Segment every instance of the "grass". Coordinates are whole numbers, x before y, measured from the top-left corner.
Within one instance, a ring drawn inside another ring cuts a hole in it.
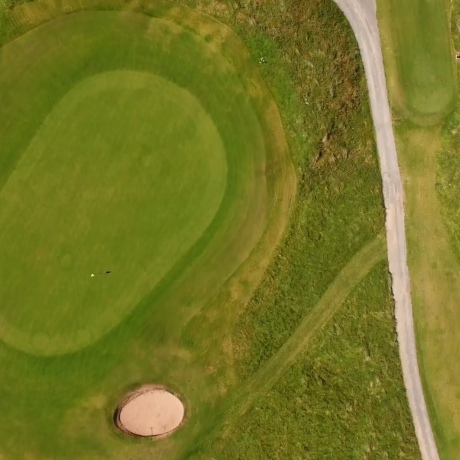
[[[153,449],[161,455],[174,456],[182,444],[193,440],[195,428],[213,417],[212,407],[220,391],[195,356],[181,346],[179,338],[186,323],[220,288],[256,246],[262,253],[253,272],[261,271],[285,224],[296,184],[276,106],[244,49],[229,45],[238,39],[220,24],[181,9],[182,18],[200,22],[181,26],[172,10],[156,17],[130,11],[87,11],[64,15],[70,8],[81,9],[80,2],[57,5],[45,2],[26,4],[7,13],[9,31],[0,55],[0,79],[2,156],[0,161],[1,209],[1,271],[5,274],[7,287],[1,291],[1,316],[2,416],[1,455],[17,459],[28,455],[64,458],[127,458],[144,458]],[[123,392],[140,382],[162,382],[184,396],[188,407],[199,408],[178,436],[159,445],[127,440],[115,433],[109,418]],[[214,25],[204,41],[197,26]],[[230,47],[224,52],[215,43],[223,37]],[[24,35],[25,17],[30,31]],[[244,66],[242,74],[232,63]]]
[[[374,459],[403,454],[408,458],[419,458],[400,372],[386,269],[382,264],[356,293],[351,290],[383,255],[383,248],[376,239],[384,227],[380,178],[359,52],[347,22],[334,4],[323,0],[221,3],[212,1],[187,2],[196,12],[166,3],[102,1],[96,3],[63,1],[25,4],[7,13],[7,40],[19,39],[26,30],[75,9],[127,9],[169,20],[166,25],[157,19],[146,33],[139,16],[113,14],[124,27],[99,28],[101,50],[93,60],[84,54],[94,28],[82,25],[80,36],[86,46],[66,42],[62,53],[43,66],[60,59],[60,68],[71,68],[75,80],[110,70],[111,45],[106,36],[117,36],[115,52],[130,71],[150,70],[193,91],[216,124],[224,114],[238,130],[228,130],[229,123],[217,126],[227,151],[229,170],[241,171],[242,148],[252,153],[253,163],[246,167],[257,176],[226,178],[241,198],[228,205],[227,215],[238,216],[238,208],[245,205],[247,219],[239,224],[230,218],[215,231],[224,236],[235,231],[222,254],[217,251],[222,240],[203,237],[200,256],[192,249],[187,270],[177,271],[104,338],[75,354],[45,358],[23,353],[6,346],[0,347],[2,429],[0,433],[0,452],[7,458],[112,458],[226,458],[297,458],[356,458],[355,452]],[[125,439],[111,428],[112,411],[124,391],[146,381],[160,381],[185,397],[189,422],[172,437],[159,443]],[[41,114],[25,110],[28,103],[50,89],[28,71],[16,74],[26,82],[18,113],[9,109],[3,121],[9,129],[23,123],[15,145],[20,153],[29,144],[23,139],[67,91],[58,78],[53,83],[53,99]],[[297,175],[297,195],[288,227],[274,257],[270,257],[283,231],[295,186],[289,164],[279,114],[259,74],[267,81],[281,113]],[[252,149],[257,122],[263,135],[264,164]],[[236,30],[251,52],[222,25],[199,13],[205,12]],[[245,184],[259,185],[266,176],[266,199],[260,190],[238,189]],[[206,80],[192,78],[205,53],[214,66],[203,66],[198,74]],[[166,50],[181,57],[179,71],[166,55]],[[76,14],[43,26],[55,28]],[[302,412],[289,405],[306,399]],[[141,44],[152,32],[155,46]],[[6,56],[10,59],[25,52],[18,49]],[[270,225],[261,233],[263,214]],[[88,71],[73,68],[73,59]],[[30,51],[28,63],[33,62],[36,51]],[[14,166],[14,155],[3,164]],[[42,77],[46,82],[50,75],[43,69]],[[224,268],[229,279],[222,285]],[[237,96],[227,88],[240,88]],[[355,264],[364,256],[366,265]],[[1,97],[17,106],[17,100]],[[143,60],[133,68],[134,58]],[[67,34],[74,41],[80,34]],[[136,45],[124,53],[128,43]],[[312,391],[305,393],[307,380]],[[247,426],[246,434],[237,428]]]
[[[131,13],[121,17],[115,12],[88,12],[69,16],[45,25],[5,46],[2,55],[2,99],[6,100],[2,114],[2,137],[6,152],[2,157],[2,211],[0,220],[6,228],[2,233],[3,267],[9,266],[6,289],[2,292],[4,340],[25,351],[49,354],[70,351],[97,340],[128,315],[173,270],[178,270],[194,261],[187,253],[195,247],[194,258],[213,239],[214,250],[233,237],[236,230],[244,235],[234,261],[228,256],[227,264],[219,266],[220,279],[225,280],[259,238],[264,225],[269,206],[263,169],[266,161],[275,161],[265,151],[263,130],[238,78],[223,58],[211,69],[193,74],[192,69],[201,53],[209,58],[209,51],[190,34],[168,30],[168,24]],[[167,63],[166,54],[188,55],[178,72]],[[17,76],[38,51],[43,57],[34,72]],[[113,270],[113,275],[103,280],[90,280],[90,274],[105,269]],[[171,43],[151,48],[152,40],[170,34]],[[81,51],[77,65],[67,54],[68,46]],[[35,102],[32,116],[24,118],[23,109],[29,100]],[[203,93],[215,85],[219,88],[203,99]],[[22,290],[24,279],[29,279],[29,290]],[[146,30],[152,30],[150,40],[143,38]],[[46,79],[50,72],[55,72],[54,82]],[[133,69],[116,73],[114,67]],[[257,209],[248,220],[247,213],[251,208]],[[179,88],[187,79],[188,91]],[[199,102],[188,90],[202,96]],[[207,230],[206,242],[198,241]],[[147,71],[163,77],[148,77]],[[98,30],[88,38],[87,30]],[[76,170],[75,157],[82,161]],[[59,71],[68,65],[73,71]],[[25,189],[26,199],[19,198]]]
[[[332,319],[353,289],[377,263],[385,259],[386,254],[383,237],[379,236],[359,251],[342,270],[314,308],[307,314],[294,332],[275,355],[235,392],[230,404],[232,408],[225,421],[227,425],[236,417],[242,415],[252,404],[257,395],[262,394],[270,389],[294,363],[302,351],[306,350],[312,341]]]
[[[206,230],[219,209],[226,188],[227,166],[225,150],[215,126],[199,103],[190,94],[167,81],[147,74],[130,71],[114,71],[100,74],[76,85],[49,113],[20,159],[3,187],[0,199],[0,224],[3,229],[1,240],[5,286],[1,294],[3,339],[9,344],[24,351],[51,354],[73,351],[96,341],[120,323],[180,260]],[[98,276],[103,269],[104,276],[89,277],[94,271]],[[27,290],[23,289],[25,279],[29,281]],[[72,25],[66,24],[66,31],[72,31]],[[40,40],[30,34],[30,40]],[[182,209],[179,214],[170,209]]]
[[[399,115],[416,123],[424,125],[440,122],[454,107],[457,87],[453,71],[453,51],[451,47],[448,20],[448,2],[444,0],[410,0],[406,1],[390,0],[386,2],[379,2],[380,28],[385,37],[385,61],[392,105]]]
[[[404,180],[409,269],[410,270],[420,369],[430,416],[441,458],[446,459],[457,458],[460,445],[460,429],[458,384],[460,377],[455,357],[460,341],[457,326],[460,322],[457,305],[460,294],[458,249],[455,248],[456,218],[458,212],[455,177],[457,166],[454,137],[458,108],[450,116],[447,111],[439,110],[436,118],[402,120],[397,114],[396,135],[399,159]],[[388,33],[391,20],[386,4],[382,2],[380,10],[380,22],[383,26],[382,39],[385,45],[387,70],[390,81],[395,76],[392,64],[393,55],[398,54],[409,62],[411,58],[403,46],[395,47]],[[401,93],[410,98],[409,90],[400,83],[398,88],[390,86],[390,93],[395,101]],[[431,23],[430,36],[444,37],[446,30],[445,25]],[[457,73],[453,72],[447,83],[438,76],[438,88],[445,84],[455,88],[451,95],[456,95]],[[458,2],[453,3],[452,30],[458,43],[458,30],[456,26],[458,15]],[[449,56],[453,63],[449,34],[447,40],[443,39],[443,49],[439,49],[440,55]],[[446,16],[447,2],[432,3],[437,7],[438,15]],[[431,58],[432,65],[438,65],[438,58],[433,54]],[[425,125],[429,122],[432,126],[421,127],[412,121]],[[426,79],[421,70],[417,78]],[[419,2],[423,10],[425,2]],[[432,20],[427,13],[427,22]],[[443,77],[447,76],[447,65]],[[420,41],[417,46],[422,45],[425,41]],[[455,105],[455,97],[450,105]],[[395,113],[400,108],[396,104]]]
[[[284,362],[282,353],[291,341],[290,337],[302,335],[302,324],[312,322],[319,302],[354,255],[383,229],[383,215],[380,182],[362,68],[356,43],[344,18],[333,3],[310,1],[301,5],[297,2],[243,3],[240,7],[214,2],[200,1],[195,6],[230,24],[244,37],[255,57],[266,57],[261,70],[269,83],[282,110],[293,157],[299,172],[298,198],[285,239],[265,277],[236,324],[232,342],[227,343],[224,356],[215,358],[215,367],[235,365],[234,370],[227,371],[228,379],[252,389],[257,388],[253,380],[259,376],[270,376],[267,382],[261,377],[263,391],[277,376],[270,373],[272,362]],[[192,449],[197,458],[274,458],[279,451],[273,445],[289,441],[289,445],[300,443],[308,436],[309,458],[323,458],[323,438],[332,439],[337,424],[322,425],[322,438],[311,434],[303,423],[299,423],[297,411],[277,411],[267,404],[245,417],[238,417],[223,428],[215,442],[206,434],[201,435],[202,445]],[[401,378],[393,416],[396,420],[402,413],[406,430],[405,441],[409,458],[419,458]],[[240,436],[248,421],[259,428],[258,436],[252,436],[252,450],[246,451]],[[219,326],[210,311],[199,316],[200,332],[205,334]],[[385,323],[386,334],[393,335],[391,369],[399,369],[392,319]],[[314,400],[312,405],[323,422],[328,409],[323,400]],[[388,425],[379,427],[382,438],[387,440],[398,434]],[[235,409],[230,403],[230,411],[243,412],[251,403],[243,397]],[[335,444],[330,458],[342,458],[345,451]],[[271,431],[272,423],[282,426],[283,437]],[[289,425],[305,432],[299,436],[298,430],[290,437],[286,429]],[[373,335],[376,331],[366,322],[367,334]],[[351,392],[354,369],[350,366],[349,373]],[[283,404],[284,400],[273,396],[273,404]],[[373,456],[380,459],[385,450],[377,450]],[[303,109],[292,95],[293,89],[303,105]],[[261,399],[267,399],[267,392],[255,393]],[[236,434],[228,443],[227,430]],[[320,337],[322,332],[316,323],[314,329]],[[292,394],[284,388],[285,398],[290,398]],[[278,456],[285,458],[290,456],[285,451]],[[334,321],[339,330],[342,323]],[[342,397],[337,389],[337,400]],[[225,425],[226,417],[219,421]],[[328,307],[325,317],[331,314]],[[366,414],[373,417],[371,409]]]
[[[437,164],[436,157],[440,147],[440,126],[422,130],[401,125],[397,131],[398,147],[405,188],[406,224],[408,244],[408,259],[412,285],[414,286],[413,299],[420,368],[430,415],[440,453],[442,458],[455,458],[458,451],[459,431],[457,383],[460,377],[452,355],[458,347],[459,341],[456,325],[460,320],[456,306],[459,293],[458,276],[458,261],[455,257],[451,243],[442,218],[442,209],[436,195],[436,174]]]
[[[366,266],[375,266],[354,288],[335,315],[310,342],[290,365],[284,366],[282,359],[276,361],[281,365],[279,378],[273,386],[263,384],[264,391],[254,393],[249,410],[228,426],[196,458],[242,459],[247,458],[293,459],[420,458],[409,412],[400,404],[405,398],[405,391],[400,382],[397,348],[394,331],[393,306],[389,293],[386,263],[373,264],[374,260]]]

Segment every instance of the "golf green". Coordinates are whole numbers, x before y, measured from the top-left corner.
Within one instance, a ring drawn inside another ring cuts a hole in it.
[[[99,339],[127,316],[135,307],[181,260],[211,224],[222,204],[220,222],[215,223],[213,230],[218,232],[224,216],[235,212],[233,226],[254,198],[263,204],[264,176],[255,172],[264,168],[265,155],[261,128],[241,86],[222,58],[207,68],[197,70],[192,60],[206,57],[205,43],[184,32],[172,37],[168,47],[162,41],[146,38],[145,34],[167,34],[169,25],[134,13],[86,12],[46,24],[6,46],[3,53],[1,97],[11,101],[10,127],[2,133],[3,144],[9,146],[7,157],[10,161],[0,195],[0,226],[1,268],[4,286],[0,293],[0,336],[8,344],[27,352],[49,355],[74,351]],[[38,47],[44,52],[37,67],[21,77],[13,69],[20,71]],[[32,104],[41,117],[31,121],[22,119],[23,102]],[[68,65],[68,49],[85,49],[85,59],[73,59],[71,69]],[[15,139],[28,141],[16,148]],[[234,199],[243,197],[249,201],[238,204]],[[180,62],[172,61],[167,48]],[[197,89],[201,91],[201,100],[193,93]],[[86,34],[92,26],[98,33]],[[114,71],[114,56],[119,59]],[[151,60],[144,60],[147,50]]]
[[[258,283],[283,232],[295,192],[296,182],[278,110],[259,73],[259,65],[229,28],[188,8],[140,1],[135,4],[122,1],[41,0],[19,6],[5,14],[7,29],[0,51],[0,366],[0,458],[145,458],[154,451],[162,458],[174,458],[187,450],[221,412],[215,402],[221,398],[225,372],[211,379],[205,352],[221,349],[237,318]],[[163,384],[179,395],[185,404],[186,423],[176,434],[156,445],[133,441],[116,432],[111,416],[126,392],[143,384]],[[199,327],[203,317],[215,320],[214,334],[202,334]]]
[[[0,194],[0,223],[4,288],[0,292],[2,311],[2,338],[8,343],[23,350],[55,353],[73,350],[96,340],[122,320],[180,259],[200,237],[219,209],[225,189],[227,168],[224,148],[215,125],[196,99],[187,91],[161,78],[145,73],[125,71],[101,73],[76,85],[50,112],[18,162]]]

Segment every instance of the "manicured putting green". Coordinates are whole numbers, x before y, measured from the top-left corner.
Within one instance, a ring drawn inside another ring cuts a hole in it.
[[[197,99],[187,91],[166,80],[147,73],[127,71],[100,73],[79,83],[53,108],[21,157],[0,193],[0,242],[4,272],[0,301],[2,308],[2,338],[12,345],[25,350],[42,349],[48,353],[70,351],[95,341],[121,321],[199,238],[216,214],[225,191],[227,169],[225,151],[216,127]]]
[[[182,260],[207,231],[207,240],[200,243],[203,248],[219,234],[223,242],[241,225],[257,229],[245,244],[253,245],[263,227],[266,190],[264,175],[265,149],[260,123],[231,66],[199,38],[167,22],[134,13],[88,12],[68,16],[42,26],[4,46],[0,68],[0,99],[8,101],[1,112],[2,124],[3,165],[0,198],[0,269],[3,287],[0,293],[0,338],[10,345],[28,353],[51,355],[72,352],[95,342],[124,320],[148,294],[174,269],[186,268],[192,260]],[[254,205],[258,210],[248,220],[246,213]],[[41,61],[37,62],[31,56],[38,53]]]

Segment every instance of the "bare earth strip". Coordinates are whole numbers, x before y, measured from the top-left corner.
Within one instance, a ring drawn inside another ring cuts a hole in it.
[[[384,235],[379,235],[356,254],[341,271],[316,305],[305,317],[299,326],[279,350],[258,372],[239,389],[230,402],[230,416],[226,418],[226,424],[245,413],[257,397],[267,392],[286,372],[293,364],[301,352],[305,350],[318,333],[326,326],[352,291],[377,263],[384,259],[385,255]]]
[[[439,456],[431,427],[421,383],[417,358],[407,258],[407,252],[405,235],[403,191],[396,150],[390,109],[388,101],[384,69],[376,15],[375,0],[334,0],[342,10],[352,26],[360,48],[368,84],[382,177],[385,207],[389,267],[392,275],[392,287],[395,300],[395,309],[399,347],[404,379],[421,453],[424,460],[438,460]]]

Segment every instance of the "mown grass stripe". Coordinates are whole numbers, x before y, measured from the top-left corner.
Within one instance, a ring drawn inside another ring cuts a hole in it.
[[[372,269],[376,264],[385,259],[386,255],[385,233],[381,233],[372,241],[363,247],[348,263],[342,270],[312,310],[308,313],[294,332],[275,355],[270,358],[260,370],[238,388],[235,392],[226,402],[228,410],[224,423],[225,427],[232,424],[248,410],[256,400],[262,396],[283,376],[296,360],[299,355],[308,347],[318,334],[331,320],[342,304],[359,283]],[[215,425],[214,430],[218,430],[221,425]]]

